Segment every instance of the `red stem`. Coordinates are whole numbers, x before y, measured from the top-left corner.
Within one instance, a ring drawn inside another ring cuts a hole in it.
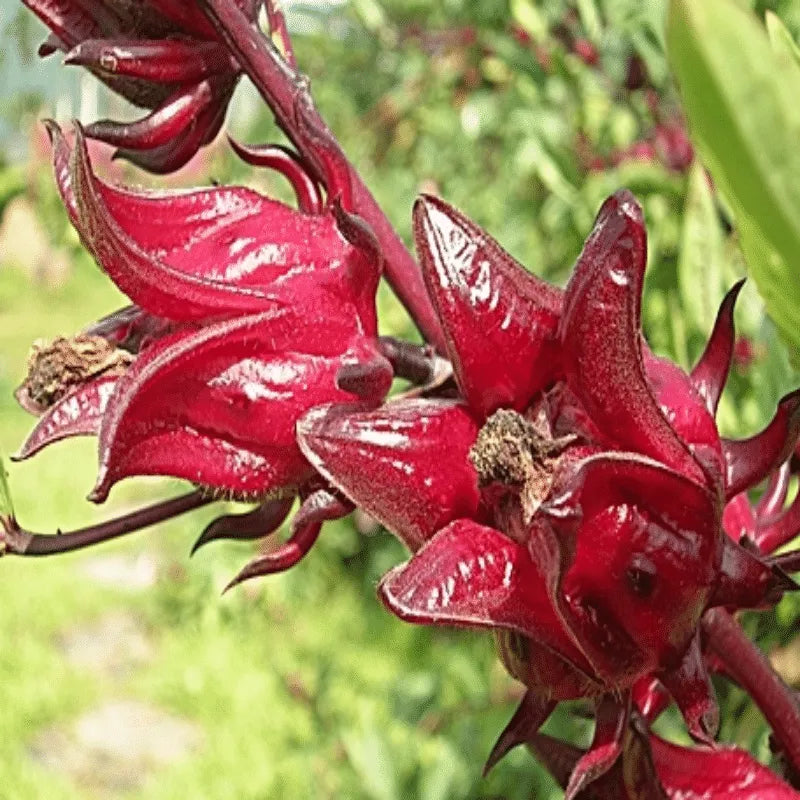
[[[312,111],[315,125],[335,143],[335,139],[310,99],[307,79],[289,65],[281,56],[274,44],[261,33],[231,0],[197,0],[273,112],[277,123],[301,154],[314,168],[320,181],[324,179],[323,167],[317,154],[308,150],[306,139],[297,128],[294,111],[297,98],[304,94]],[[353,190],[355,210],[371,227],[380,245],[385,261],[385,274],[390,285],[426,339],[441,352],[445,352],[444,340],[439,322],[429,298],[418,266],[354,167],[348,162]]]
[[[29,556],[43,556],[73,551],[134,532],[195,509],[214,501],[212,497],[200,490],[196,490],[187,494],[157,503],[111,520],[67,533],[47,534],[33,533],[19,527],[15,520],[0,516],[0,553]]]
[[[800,708],[793,694],[773,669],[766,657],[750,640],[732,616],[722,608],[707,611],[702,620],[702,626],[710,648],[723,664],[727,674],[751,695],[771,727],[786,756],[795,769],[800,769]]]

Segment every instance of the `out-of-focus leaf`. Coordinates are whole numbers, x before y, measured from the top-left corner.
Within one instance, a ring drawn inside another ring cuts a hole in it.
[[[371,800],[400,800],[401,796],[398,779],[392,757],[392,749],[388,746],[378,725],[366,715],[361,731],[354,731],[344,737],[344,745],[349,761],[361,779],[365,791]]]
[[[767,11],[765,15],[765,20],[768,34],[773,48],[777,54],[791,59],[800,67],[800,49],[789,31],[779,17],[771,11]]]
[[[773,51],[766,32],[754,16],[733,0],[671,0],[667,28],[668,53],[679,83],[693,136],[718,188],[725,194],[734,212],[748,266],[771,314],[796,360],[800,355],[800,272],[797,261],[800,250],[800,151],[797,134],[800,129],[800,67],[792,60]]]
[[[684,213],[680,252],[677,267],[678,286],[682,305],[689,322],[697,331],[707,332],[715,318],[719,304],[726,290],[724,274],[723,233],[711,190],[701,165],[695,163],[691,171]]]

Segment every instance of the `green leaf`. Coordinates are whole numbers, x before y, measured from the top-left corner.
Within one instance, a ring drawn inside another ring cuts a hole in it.
[[[733,0],[671,0],[667,25],[668,56],[678,80],[693,138],[716,184],[732,207],[747,264],[768,309],[795,359],[800,358],[800,122],[800,67],[785,54],[775,53],[766,32],[755,16]]]
[[[800,66],[800,49],[789,31],[778,16],[771,11],[767,11],[765,15],[766,28],[775,53],[783,56],[787,56]]]
[[[682,305],[694,330],[705,334],[715,319],[719,304],[727,288],[724,273],[724,237],[712,193],[702,167],[696,163],[691,171],[687,193],[677,270],[678,286]]]

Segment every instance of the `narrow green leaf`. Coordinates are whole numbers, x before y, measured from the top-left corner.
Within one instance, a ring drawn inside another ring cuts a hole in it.
[[[671,0],[667,25],[668,56],[677,77],[693,137],[702,158],[734,213],[747,265],[767,306],[794,358],[800,357],[800,102],[800,67],[785,55],[775,53],[764,28],[753,14],[732,0]]]

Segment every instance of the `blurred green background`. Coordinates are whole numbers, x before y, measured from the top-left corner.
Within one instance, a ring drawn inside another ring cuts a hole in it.
[[[384,571],[405,558],[401,546],[365,519],[329,525],[308,559],[289,573],[220,596],[220,589],[253,552],[253,545],[215,542],[188,561],[189,547],[215,511],[205,510],[93,551],[47,560],[6,559],[0,565],[0,794],[3,800],[190,797],[229,800],[318,797],[375,799],[548,798],[561,795],[527,752],[516,750],[483,781],[481,766],[521,692],[498,666],[489,636],[408,626],[388,615],[375,599],[374,586]],[[663,51],[663,0],[510,0],[352,0],[348,3],[287,3],[298,55],[323,114],[404,238],[410,235],[410,207],[418,191],[435,191],[469,214],[535,273],[563,283],[602,200],[621,185],[632,189],[644,205],[651,243],[643,322],[652,348],[689,367],[700,353],[724,293],[745,269],[727,214],[681,143],[682,117]],[[117,106],[89,78],[33,56],[42,28],[15,0],[1,0],[0,249],[0,449],[14,453],[31,422],[12,400],[32,341],[70,333],[126,302],[80,248],[54,191],[40,117],[90,118]],[[68,530],[180,491],[182,487],[158,480],[132,480],[115,489],[107,506],[97,510],[83,499],[94,480],[94,442],[73,439],[9,469],[14,504],[22,525],[41,531]],[[739,300],[737,362],[718,417],[725,435],[749,435],[768,421],[780,396],[799,382],[751,284]],[[243,182],[288,200],[281,180],[237,163],[222,139],[167,183]],[[788,679],[800,685],[800,657],[790,644],[799,602],[786,598],[775,611],[746,621]],[[767,731],[742,694],[720,685],[725,740],[738,742],[768,760]],[[241,83],[228,127],[241,140],[256,142],[281,139],[250,87]],[[580,743],[592,732],[577,706],[559,709],[544,730]],[[406,316],[385,290],[380,299],[384,332],[412,336]],[[98,169],[113,178],[152,186],[163,182],[110,161],[97,149]],[[796,38],[800,28],[800,2],[750,2],[757,11],[775,10]],[[668,713],[660,731],[680,739],[683,726]]]

